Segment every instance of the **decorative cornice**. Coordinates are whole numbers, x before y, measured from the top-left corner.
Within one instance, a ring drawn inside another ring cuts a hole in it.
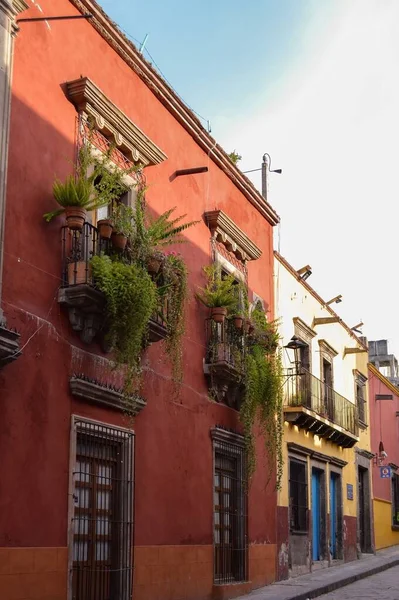
[[[221,210],[209,211],[204,213],[205,220],[212,234],[217,240],[225,245],[228,250],[234,254],[238,259],[243,261],[260,259],[262,252],[240,228],[236,224],[236,223]]]
[[[122,411],[134,416],[140,413],[142,409],[146,407],[146,402],[141,396],[130,397],[127,401],[123,399],[123,394],[121,390],[113,388],[79,375],[75,375],[70,378],[70,390],[73,396],[83,399],[90,402]]]
[[[356,447],[355,449],[356,453],[365,458],[369,460],[371,460],[373,457],[374,459],[375,454],[367,450]]]
[[[347,466],[348,462],[333,456],[327,455],[302,446],[296,443],[292,442],[288,442],[287,445],[289,451],[306,456],[308,456],[313,459],[332,464],[339,467]]]
[[[293,320],[294,325],[295,329],[295,334],[303,338],[306,342],[306,340],[310,340],[316,336],[318,334],[314,330],[305,323],[302,319],[298,317],[294,317]]]
[[[368,379],[367,376],[362,373],[357,369],[353,369],[353,374],[356,382],[361,385],[365,385]]]
[[[234,165],[225,151],[204,128],[196,116],[184,103],[177,94],[157,72],[151,64],[146,61],[133,44],[118,28],[94,0],[69,0],[82,14],[89,13],[93,15],[89,22],[116,52],[140,78],[157,98],[190,135],[209,157],[217,165],[264,218],[273,226],[279,223],[279,216],[263,197],[248,178]]]
[[[223,428],[216,426],[210,430],[210,434],[213,441],[225,443],[229,443],[240,447],[241,448],[245,448],[245,441],[243,435],[239,434]]]
[[[145,166],[159,164],[168,157],[118,108],[88,77],[66,82],[66,90],[68,99],[74,104],[79,113],[83,113],[87,117],[95,120],[96,127],[108,137],[112,134],[113,140],[118,148],[124,151],[132,161],[141,163]]]
[[[337,357],[338,353],[326,340],[323,339],[318,341],[320,349],[320,352],[323,352],[332,358]]]

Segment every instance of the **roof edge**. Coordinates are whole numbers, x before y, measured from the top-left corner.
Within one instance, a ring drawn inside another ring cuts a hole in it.
[[[112,21],[95,0],[69,0],[82,14],[90,13],[94,16],[88,21],[141,79],[166,108],[186,130],[196,142],[208,155],[266,220],[273,226],[277,225],[280,220],[279,216],[246,176],[233,164],[224,150],[205,129],[195,115],[184,103],[177,94],[144,57],[140,54],[135,46],[120,30],[117,24]]]
[[[306,280],[301,279],[301,277],[294,268],[278,251],[274,250],[274,255],[277,260],[286,267],[289,272],[300,282],[307,291],[313,295],[313,296],[332,316],[337,318],[339,323],[359,345],[362,349],[368,350],[368,348],[353,332],[349,327],[330,306],[326,305],[326,301],[308,284]]]
[[[373,364],[369,362],[368,365],[368,369],[385,385],[398,397],[399,397],[399,389],[394,386]]]

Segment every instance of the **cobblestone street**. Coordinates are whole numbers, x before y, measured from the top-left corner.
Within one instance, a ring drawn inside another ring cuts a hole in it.
[[[344,600],[367,599],[372,600],[376,599],[381,600],[399,600],[399,566],[398,566],[366,578],[322,596],[319,596],[320,600]]]

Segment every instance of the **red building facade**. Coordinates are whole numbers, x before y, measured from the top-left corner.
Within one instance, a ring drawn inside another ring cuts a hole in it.
[[[206,311],[193,296],[197,286],[203,284],[202,267],[216,259],[239,270],[247,280],[250,301],[260,298],[273,317],[273,271],[272,228],[278,221],[277,215],[167,85],[91,0],[42,0],[41,7],[45,16],[93,14],[92,20],[23,22],[15,39],[3,253],[2,307],[6,320],[1,331],[12,340],[0,368],[2,484],[0,491],[0,587],[4,600],[38,598],[56,600],[130,598],[130,580],[133,572],[133,597],[138,600],[228,598],[276,579],[276,494],[268,479],[268,467],[262,439],[257,440],[258,466],[247,497],[242,481],[244,450],[238,413],[235,408],[210,400],[206,371]],[[71,171],[82,123],[90,115],[101,140],[115,142],[124,158],[144,164],[148,205],[157,215],[176,205],[178,213],[200,222],[185,233],[187,243],[179,248],[188,266],[190,294],[187,304],[183,359],[184,379],[179,400],[174,400],[169,367],[163,359],[162,344],[155,341],[143,355],[144,376],[143,399],[137,406],[133,424],[118,407],[120,376],[99,342],[87,284],[80,295],[67,284],[63,275],[62,217],[47,225],[42,215],[53,207],[52,186],[55,176],[64,179]],[[234,499],[231,534],[218,528],[215,494]],[[218,555],[220,535],[233,536],[228,557]],[[34,2],[19,17],[30,18],[42,16]],[[179,170],[208,167],[204,173],[178,175]]]

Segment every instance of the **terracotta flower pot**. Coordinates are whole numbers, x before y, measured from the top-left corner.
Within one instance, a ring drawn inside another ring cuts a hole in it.
[[[147,269],[150,274],[156,274],[159,272],[162,262],[159,258],[150,257],[147,263]]]
[[[217,323],[223,323],[227,314],[227,308],[225,307],[212,307],[211,310],[211,316],[213,320]]]
[[[127,236],[126,236],[122,233],[117,233],[113,232],[111,237],[113,245],[116,249],[123,251],[125,249],[127,242]]]
[[[83,284],[90,283],[92,278],[91,264],[87,263],[84,261],[77,261],[79,262],[68,263],[68,285],[78,285]]]
[[[254,330],[254,327],[250,319],[245,319],[244,323],[243,324],[245,333],[250,335]]]
[[[100,237],[104,239],[110,239],[113,231],[113,228],[112,223],[110,219],[102,219],[97,222],[97,226]]]
[[[86,219],[86,209],[77,207],[66,207],[65,210],[66,223],[69,229],[73,230],[82,231],[84,223]]]
[[[238,315],[236,315],[235,317],[234,315],[233,321],[234,325],[237,330],[242,330],[244,321],[244,319],[242,316]]]

